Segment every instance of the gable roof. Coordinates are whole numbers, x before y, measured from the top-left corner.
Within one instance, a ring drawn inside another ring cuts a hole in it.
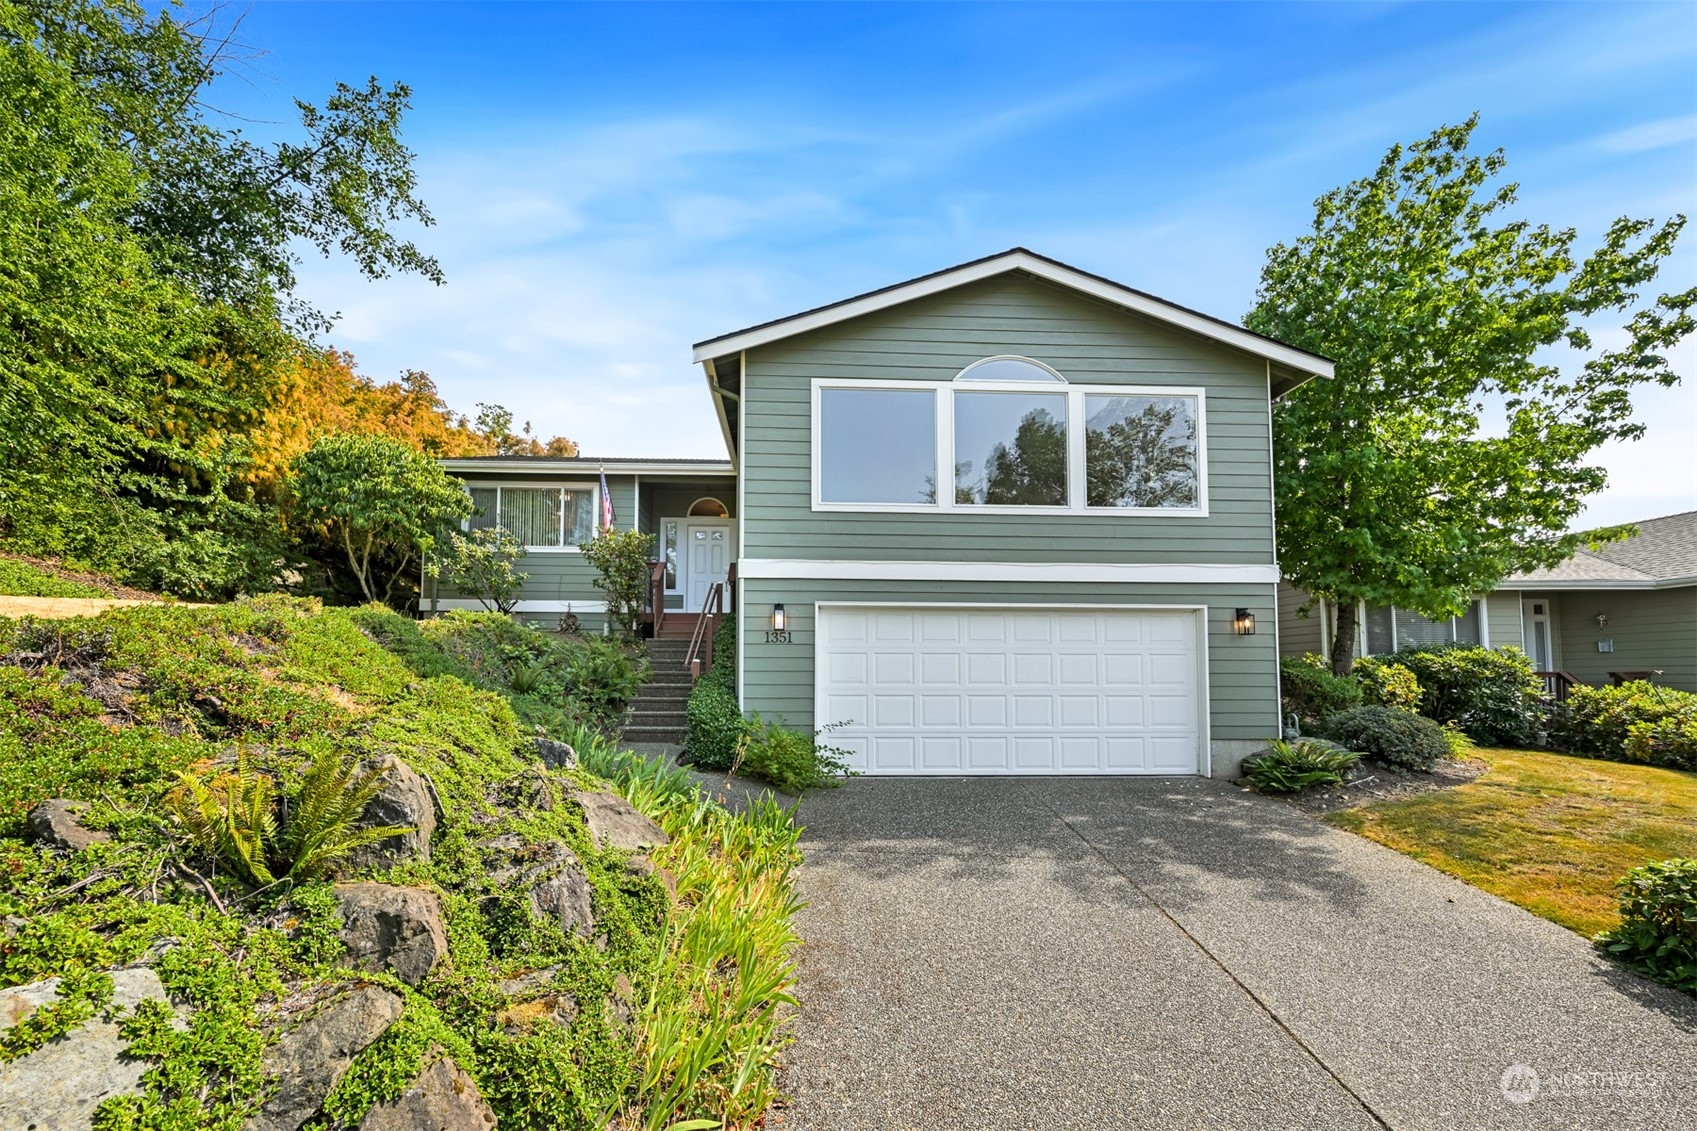
[[[1334,365],[1329,359],[1038,254],[1020,247],[809,310],[699,342],[694,347],[694,361],[702,363],[1005,273],[1018,271],[1263,358],[1272,366],[1274,396],[1282,395],[1313,377],[1331,377]]]
[[[1543,585],[1564,588],[1655,588],[1697,584],[1697,510],[1637,522],[1639,535],[1595,550],[1581,549],[1571,558],[1552,568],[1529,571],[1504,580],[1499,587],[1511,588]]]

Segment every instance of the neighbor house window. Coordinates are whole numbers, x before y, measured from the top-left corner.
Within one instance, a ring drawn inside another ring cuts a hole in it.
[[[948,383],[887,380],[844,382],[814,380],[814,506],[826,510],[1013,510],[1038,507],[1070,512],[1111,511],[1201,516],[1207,513],[1204,401],[1203,390],[1071,384],[1052,368],[1030,359],[998,356],[969,365]]]
[[[830,503],[917,505],[935,502],[937,477],[936,442],[936,394],[931,387],[911,388],[826,388],[820,389],[817,432],[819,500]]]
[[[470,485],[468,489],[477,512],[466,521],[466,529],[473,530],[502,526],[529,550],[570,549],[593,535],[594,489],[590,486],[490,486]]]
[[[1365,653],[1381,654],[1416,645],[1454,642],[1477,645],[1483,641],[1481,629],[1481,603],[1475,599],[1461,616],[1433,621],[1411,610],[1383,606],[1366,606],[1363,618]]]

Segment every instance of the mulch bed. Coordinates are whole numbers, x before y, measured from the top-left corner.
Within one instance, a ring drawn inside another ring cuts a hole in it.
[[[1297,808],[1318,816],[1380,801],[1400,800],[1465,784],[1482,775],[1488,768],[1487,762],[1474,758],[1441,760],[1430,773],[1397,773],[1384,768],[1369,759],[1363,759],[1350,782],[1342,786],[1315,787],[1293,795],[1279,795],[1280,799]]]

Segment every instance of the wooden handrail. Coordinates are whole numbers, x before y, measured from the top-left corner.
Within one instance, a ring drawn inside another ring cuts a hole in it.
[[[650,583],[649,587],[650,619],[652,626],[652,635],[658,639],[665,614],[664,601],[664,562],[659,560],[650,560]]]
[[[686,668],[696,680],[711,666],[714,638],[723,610],[724,583],[715,583],[709,587],[686,654]]]
[[[1534,673],[1542,682],[1544,687],[1544,699],[1548,702],[1558,704],[1564,701],[1572,688],[1579,685],[1582,681],[1568,671],[1538,671]]]

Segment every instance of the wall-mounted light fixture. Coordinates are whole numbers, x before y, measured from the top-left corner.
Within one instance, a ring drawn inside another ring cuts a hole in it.
[[[1606,614],[1602,613],[1597,613],[1594,618],[1600,629],[1606,627],[1609,622]]]
[[[1236,635],[1247,636],[1256,634],[1255,615],[1247,608],[1236,608],[1233,624]]]
[[[773,632],[781,632],[786,631],[787,625],[785,606],[779,602],[773,605],[771,620],[771,627]]]

